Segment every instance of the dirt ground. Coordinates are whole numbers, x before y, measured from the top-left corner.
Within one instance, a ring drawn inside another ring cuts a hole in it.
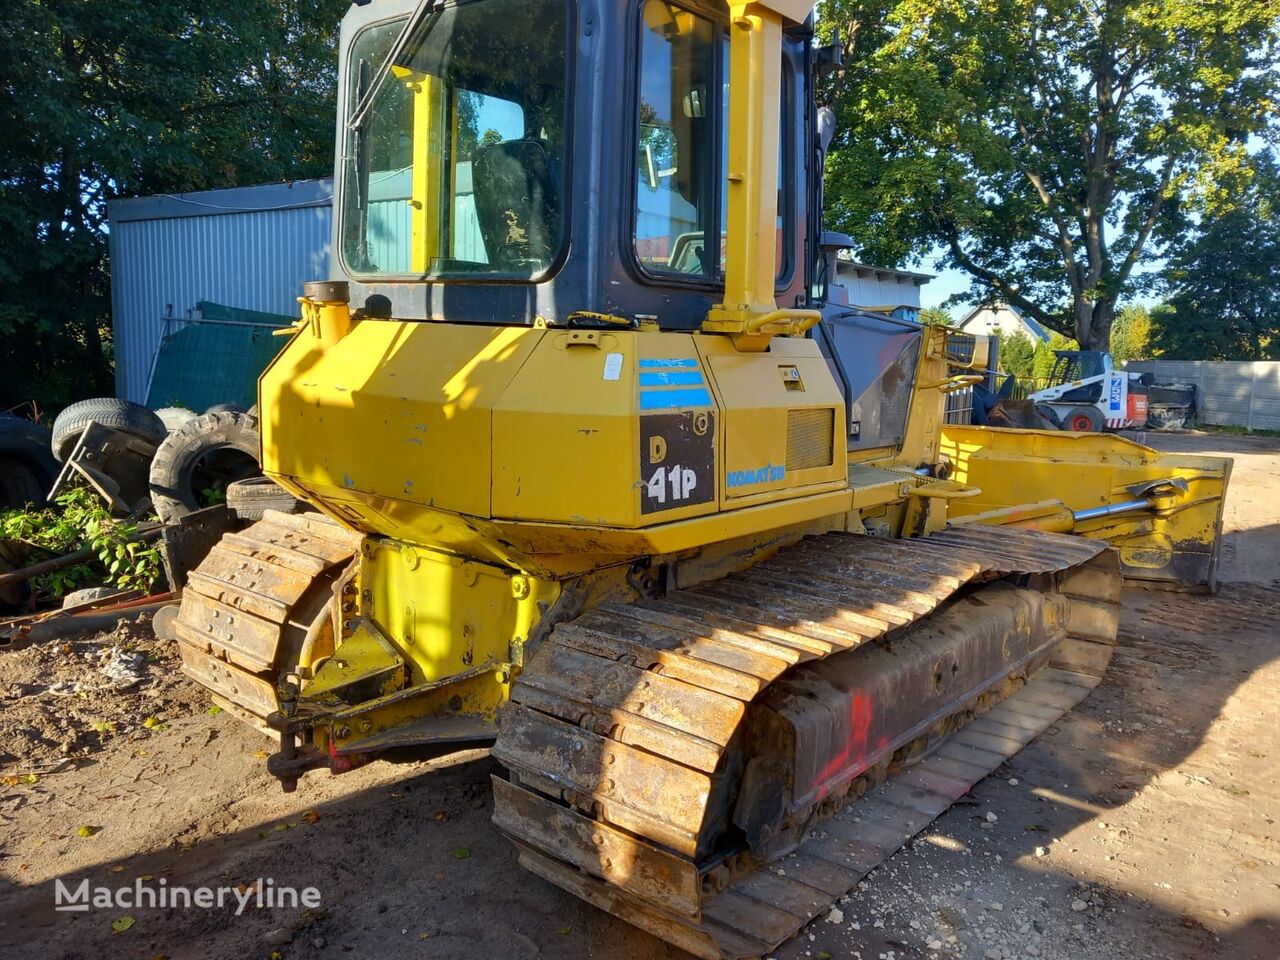
[[[270,742],[208,704],[177,671],[176,658],[143,627],[125,627],[89,641],[0,653],[0,957],[281,958],[398,956],[467,960],[524,957],[676,960],[684,954],[580,902],[522,870],[489,822],[491,761],[481,751],[404,767],[380,763],[340,777],[309,776],[294,795],[284,795],[263,768]],[[778,958],[1100,960],[1110,958],[1274,960],[1280,956],[1280,658],[1280,441],[1214,436],[1152,434],[1153,446],[1234,456],[1221,593],[1214,598],[1128,590],[1119,646],[1107,678],[1095,693],[878,870],[832,914],[777,951]],[[320,907],[189,909],[100,909],[78,914],[53,911],[55,880],[73,887],[85,878],[94,886],[176,886],[317,888]]]

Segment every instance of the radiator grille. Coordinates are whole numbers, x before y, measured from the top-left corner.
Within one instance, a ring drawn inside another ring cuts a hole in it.
[[[835,411],[830,408],[789,409],[788,416],[786,467],[787,471],[832,466],[835,417]]]

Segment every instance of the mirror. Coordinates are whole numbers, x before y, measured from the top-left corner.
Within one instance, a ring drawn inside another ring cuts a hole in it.
[[[819,109],[817,113],[817,130],[820,149],[824,156],[828,151],[836,131],[836,116],[834,110],[825,106]]]

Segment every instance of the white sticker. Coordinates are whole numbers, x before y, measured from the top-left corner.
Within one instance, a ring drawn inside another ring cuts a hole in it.
[[[611,353],[606,356],[604,368],[603,379],[606,381],[618,381],[620,377],[623,361],[623,355],[620,353]]]

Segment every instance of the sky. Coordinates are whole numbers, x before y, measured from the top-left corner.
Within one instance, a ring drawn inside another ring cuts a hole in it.
[[[922,307],[941,307],[947,299],[956,294],[967,292],[970,286],[970,277],[962,271],[954,269],[939,270],[935,257],[926,257],[923,261],[907,268],[910,270],[935,275],[935,277],[920,289]],[[967,302],[959,307],[954,306],[950,308],[952,313],[957,316],[974,304]]]
[[[942,306],[947,299],[956,294],[967,294],[970,288],[970,276],[963,271],[956,269],[943,269],[940,264],[944,250],[937,248],[918,261],[904,268],[912,271],[933,274],[935,278],[920,288],[921,308]],[[1158,293],[1132,291],[1120,301],[1124,304],[1152,306],[1159,302]],[[1164,260],[1154,256],[1150,261],[1139,264],[1134,271],[1134,276],[1161,271],[1164,265]],[[963,303],[949,308],[953,318],[958,319],[969,309],[977,303],[967,298]]]
[[[941,263],[944,253],[943,249],[939,247],[904,268],[911,271],[934,275],[933,279],[920,288],[921,308],[939,307],[950,297],[957,294],[967,293],[970,287],[970,277],[964,271],[953,269],[943,269]],[[958,318],[974,304],[967,301],[963,304],[949,308],[954,318]]]

